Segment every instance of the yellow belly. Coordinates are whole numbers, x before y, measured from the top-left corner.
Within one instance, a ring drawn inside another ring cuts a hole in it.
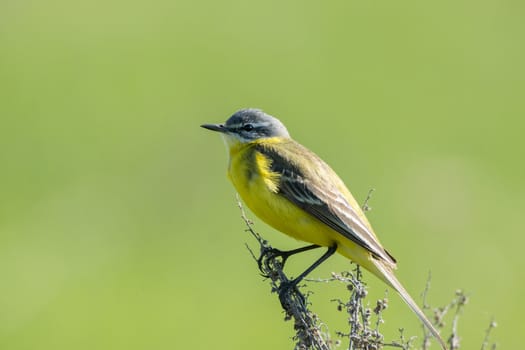
[[[262,181],[255,179],[246,186],[236,187],[241,197],[253,213],[268,224],[278,230],[290,236],[299,240],[323,246],[330,246],[336,242],[336,238],[331,229],[312,216],[296,206],[285,198],[268,190]]]

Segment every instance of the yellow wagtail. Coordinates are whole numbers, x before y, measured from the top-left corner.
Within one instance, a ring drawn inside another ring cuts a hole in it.
[[[285,126],[277,119],[257,109],[244,109],[235,113],[223,124],[205,124],[201,127],[221,133],[229,150],[228,176],[243,200],[254,213],[271,226],[288,235],[302,241],[313,243],[313,245],[295,250],[302,251],[322,246],[328,247],[327,252],[310,267],[292,282],[295,285],[305,276],[336,251],[368,270],[397,291],[402,298],[437,339],[442,348],[446,350],[446,345],[435,328],[395,276],[396,260],[382,246],[357,202],[338,175],[318,156],[291,138]]]

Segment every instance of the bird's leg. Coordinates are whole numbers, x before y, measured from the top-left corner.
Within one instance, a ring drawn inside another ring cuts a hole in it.
[[[337,251],[337,244],[333,244],[335,245],[329,247],[325,253],[309,267],[302,273],[294,279],[290,281],[283,281],[279,287],[279,298],[283,307],[284,307],[286,296],[289,293],[290,289],[295,288],[300,281],[326,260]],[[307,246],[303,248],[308,248]],[[313,249],[310,245],[311,249]]]
[[[269,259],[273,259],[277,257],[281,257],[282,259],[281,264],[281,268],[284,268],[285,263],[290,256],[303,252],[321,247],[315,244],[291,250],[287,251],[283,251],[274,248],[270,248],[262,252],[260,256],[257,261],[259,269],[262,270],[263,261],[268,261]],[[269,276],[264,276],[267,277]]]

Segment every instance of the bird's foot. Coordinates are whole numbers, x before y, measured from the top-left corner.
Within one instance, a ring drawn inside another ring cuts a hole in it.
[[[277,291],[281,305],[283,309],[288,310],[291,304],[295,304],[294,299],[299,299],[301,305],[305,305],[305,297],[300,291],[297,286],[297,280],[293,280],[291,281],[283,281],[280,285]]]
[[[276,261],[274,260],[279,257],[283,258],[280,262],[281,268],[282,269],[289,255],[288,252],[284,251],[274,248],[265,248],[261,253],[257,261],[258,267],[261,272],[263,277],[270,278],[267,271],[271,271],[274,269],[270,266]]]

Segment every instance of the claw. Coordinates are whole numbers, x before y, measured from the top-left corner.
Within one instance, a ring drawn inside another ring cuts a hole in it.
[[[270,248],[262,251],[261,254],[257,260],[258,267],[261,272],[263,272],[263,276],[268,277],[270,277],[265,274],[264,275],[263,267],[263,263],[269,270],[268,261],[272,260],[278,257],[282,257],[281,268],[283,267],[285,262],[288,257],[288,256],[287,252],[284,252],[280,250],[274,248]]]

